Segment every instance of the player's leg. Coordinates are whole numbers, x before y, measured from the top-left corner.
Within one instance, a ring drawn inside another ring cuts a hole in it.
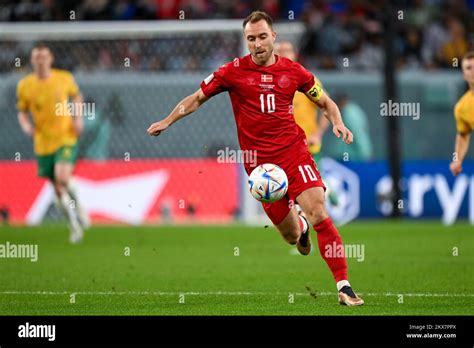
[[[86,229],[90,227],[90,221],[89,216],[86,210],[83,206],[78,196],[72,175],[74,166],[77,158],[77,145],[73,145],[71,146],[64,146],[56,153],[55,158],[56,163],[63,162],[71,164],[71,166],[66,166],[64,172],[62,176],[66,186],[67,191],[70,197],[74,202],[74,204],[79,221],[82,227]]]
[[[74,146],[64,146],[57,151],[55,155],[54,172],[54,183],[55,190],[59,203],[69,222],[71,232],[70,241],[74,243],[80,241],[83,236],[83,228],[79,214],[77,195],[76,198],[70,194],[70,183],[72,176],[76,154],[76,150]]]
[[[76,209],[81,226],[85,229],[89,228],[91,224],[89,216],[87,211],[82,204],[78,196],[75,183],[73,177],[71,176],[68,181],[68,183],[67,190],[71,198],[74,200]]]
[[[339,300],[341,304],[350,305],[361,305],[365,302],[355,294],[352,289],[348,280],[347,264],[345,254],[340,252],[344,247],[339,233],[328,214],[325,207],[325,193],[323,187],[312,187],[305,190],[297,196],[296,200],[305,213],[309,222],[314,228],[317,233],[318,245],[321,255],[330,269],[334,277],[339,293]],[[319,172],[314,168],[317,174],[318,179],[320,179]]]
[[[302,232],[299,223],[299,219],[297,214],[296,209],[290,209],[287,215],[282,222],[275,226],[278,230],[285,241],[292,245],[296,244]]]
[[[287,196],[282,199],[274,203],[262,203],[263,207],[267,215],[273,223],[285,241],[292,245],[297,244],[297,248],[300,253],[304,255],[309,254],[311,247],[309,235],[309,224],[303,216],[299,215],[293,204],[289,200]]]
[[[75,243],[81,240],[83,236],[83,230],[80,224],[76,208],[76,202],[70,195],[67,189],[69,179],[72,174],[73,167],[71,163],[63,161],[55,163],[55,178],[53,183],[59,204],[61,208],[68,220],[70,228],[70,242]]]
[[[54,153],[49,155],[37,155],[38,169],[38,176],[46,178],[52,183],[55,192],[56,198],[56,205],[59,209],[69,220],[68,216],[67,209],[68,202],[66,202],[66,198],[61,196],[64,190],[61,185],[57,184],[55,180],[55,158],[56,154]]]

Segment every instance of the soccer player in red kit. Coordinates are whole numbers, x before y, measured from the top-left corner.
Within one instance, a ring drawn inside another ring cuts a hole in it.
[[[320,253],[330,269],[335,279],[340,303],[352,306],[361,305],[365,302],[354,293],[348,280],[347,265],[345,255],[339,251],[343,250],[341,237],[325,209],[325,188],[315,163],[308,149],[305,133],[294,121],[292,103],[295,92],[300,91],[321,108],[333,125],[333,133],[348,144],[352,143],[352,134],[344,125],[338,107],[324,92],[312,74],[298,63],[274,54],[272,49],[277,35],[273,30],[271,17],[260,11],[255,11],[246,18],[243,23],[244,34],[250,54],[223,65],[201,83],[200,89],[182,100],[165,119],[154,123],[147,130],[150,135],[157,136],[175,122],[197,110],[203,103],[213,96],[225,91],[229,93],[237,127],[240,146],[242,150],[255,151],[257,159],[254,164],[273,163],[283,168],[287,175],[289,182],[287,195],[282,199],[274,203],[263,203],[264,210],[283,237],[289,244],[296,244],[300,254],[307,255],[311,251],[310,224],[316,231]],[[249,175],[253,168],[251,163],[244,163],[245,169]],[[292,202],[297,202],[304,212],[299,215]]]

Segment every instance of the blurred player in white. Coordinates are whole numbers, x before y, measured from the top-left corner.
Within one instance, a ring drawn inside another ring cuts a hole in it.
[[[17,88],[17,98],[18,120],[23,132],[34,139],[34,150],[38,164],[38,175],[49,179],[54,187],[58,205],[60,209],[68,219],[70,231],[70,243],[78,243],[83,237],[83,232],[90,224],[88,214],[80,204],[72,183],[72,175],[77,156],[77,140],[83,129],[82,106],[83,99],[71,72],[52,68],[54,58],[50,48],[43,44],[38,44],[31,51],[31,63],[34,71],[19,81]],[[74,115],[70,114],[68,105],[73,105]],[[68,104],[71,98],[73,104]]]

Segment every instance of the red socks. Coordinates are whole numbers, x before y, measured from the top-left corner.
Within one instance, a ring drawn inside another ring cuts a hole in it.
[[[325,219],[325,220],[318,224],[313,226],[317,232],[318,244],[321,255],[329,267],[336,281],[337,282],[348,279],[346,257],[345,259],[344,247],[340,236],[330,217]]]

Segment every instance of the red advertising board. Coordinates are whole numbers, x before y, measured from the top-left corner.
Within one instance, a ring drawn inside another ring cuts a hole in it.
[[[112,222],[136,224],[165,221],[172,222],[189,221],[204,222],[229,221],[239,206],[239,166],[231,163],[219,163],[214,159],[197,159],[133,160],[129,161],[120,160],[94,161],[83,160],[77,163],[74,174],[74,182],[81,201],[91,215],[93,222]],[[34,224],[40,223],[54,202],[54,190],[47,180],[37,177],[36,161],[0,161],[0,209],[7,209],[11,222]]]

